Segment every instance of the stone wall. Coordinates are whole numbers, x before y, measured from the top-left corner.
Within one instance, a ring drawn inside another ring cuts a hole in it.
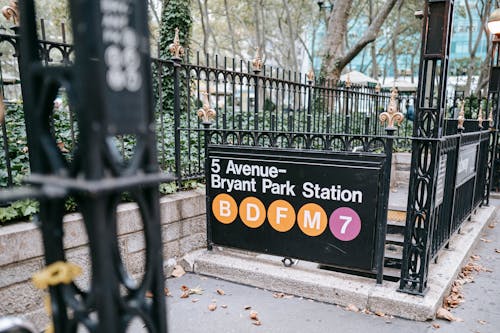
[[[43,251],[40,233],[34,223],[18,223],[14,225],[0,227],[0,316],[23,316],[34,324],[38,328],[43,328],[48,323],[43,307],[43,298],[44,292],[35,289],[30,281],[32,275],[44,267]],[[206,226],[204,189],[195,191],[181,192],[163,197],[160,202],[161,206],[163,249],[163,254],[165,261],[165,266],[175,264],[177,260],[192,251],[206,246]],[[123,260],[130,274],[135,277],[140,277],[143,271],[145,246],[140,215],[136,203],[128,203],[118,206],[118,223],[119,245]],[[86,289],[89,283],[89,264],[87,238],[80,214],[68,214],[64,220],[64,243],[68,260],[79,265],[83,268],[84,274],[75,282],[79,286]],[[172,267],[164,267],[164,271],[169,271]]]
[[[410,170],[411,162],[411,153],[405,153],[399,152],[401,153],[394,153],[393,155],[391,173],[391,188],[402,186],[407,187],[409,183]]]

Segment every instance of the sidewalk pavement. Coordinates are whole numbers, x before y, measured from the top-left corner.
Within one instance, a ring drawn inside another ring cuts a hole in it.
[[[349,311],[342,307],[229,282],[189,273],[179,278],[169,278],[166,282],[172,296],[167,298],[169,332],[205,332],[209,333],[250,332],[340,332],[344,333],[355,332],[409,332],[468,333],[472,332],[487,333],[500,332],[500,288],[497,283],[500,279],[500,254],[494,250],[500,250],[500,223],[495,226],[495,222],[500,222],[498,214],[489,228],[486,228],[479,242],[472,253],[481,257],[474,262],[492,271],[483,271],[474,273],[474,281],[463,286],[464,303],[451,311],[454,316],[462,318],[464,322],[450,322],[443,320],[437,320],[426,322],[417,322],[388,316]],[[182,294],[181,286],[204,289],[201,295],[194,294],[186,298],[179,298]],[[257,321],[250,319],[251,311],[256,311],[260,326],[254,325]],[[500,200],[493,198],[491,205],[500,206]],[[209,307],[213,303],[218,307],[210,312]],[[224,293],[220,295],[217,290]]]

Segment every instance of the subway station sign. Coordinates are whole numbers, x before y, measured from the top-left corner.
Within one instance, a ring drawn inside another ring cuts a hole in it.
[[[207,186],[209,217],[208,240],[213,244],[301,259],[325,264],[370,271],[376,269],[374,260],[377,225],[377,218],[380,214],[385,154],[336,153],[292,150],[274,150],[259,148],[220,146],[208,147],[208,159]]]

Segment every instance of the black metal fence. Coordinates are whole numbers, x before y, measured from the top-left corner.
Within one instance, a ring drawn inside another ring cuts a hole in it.
[[[211,142],[229,145],[252,145],[272,147],[382,153],[387,148],[384,126],[379,123],[379,115],[386,110],[390,100],[390,92],[373,87],[362,86],[347,82],[338,83],[315,79],[313,74],[300,74],[252,62],[193,54],[187,53],[185,58],[153,59],[153,84],[155,92],[155,113],[158,138],[158,160],[161,170],[176,174],[176,189],[182,188],[186,181],[204,178],[205,149],[206,145],[203,126],[197,116],[197,110],[214,111],[217,115],[212,125]],[[448,119],[445,123],[444,138],[431,140],[431,146],[440,145],[440,165],[446,170],[437,191],[442,198],[438,198],[435,222],[430,229],[432,234],[429,256],[433,257],[448,241],[450,237],[482,202],[485,195],[489,132],[481,131],[476,120],[465,121],[463,134],[458,132],[456,119]],[[3,50],[1,59],[2,91],[6,100],[6,110],[1,128],[3,155],[0,159],[0,186],[5,187],[14,185],[29,172],[22,102],[14,87],[20,83],[16,79],[17,35],[5,33],[0,35],[0,46]],[[73,112],[68,104],[65,91],[61,89],[54,103],[54,114],[51,120],[52,129],[62,153],[70,157],[70,153],[78,144],[78,129],[75,125]],[[415,94],[400,93],[398,97],[398,109],[407,116],[394,134],[392,148],[409,150],[414,140],[424,140],[412,137],[415,106]],[[73,47],[65,41],[51,42],[44,39],[39,42],[42,58],[46,65],[53,63],[72,64]],[[474,158],[475,168],[466,181],[457,183],[461,156],[466,148],[476,146]],[[113,138],[125,160],[133,155],[136,141],[135,136],[118,136]],[[465,98],[464,111],[471,117],[478,117],[483,98]],[[452,96],[447,107],[449,117],[457,117],[464,96]],[[6,81],[7,73],[15,79]],[[431,151],[422,152],[422,158]]]

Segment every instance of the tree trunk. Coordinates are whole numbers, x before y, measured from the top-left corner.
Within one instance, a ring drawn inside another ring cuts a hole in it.
[[[351,47],[347,50],[343,50],[344,41],[347,31],[347,25],[349,17],[349,13],[353,3],[352,0],[337,0],[335,4],[335,10],[332,11],[329,18],[328,29],[325,40],[325,54],[323,60],[322,75],[333,80],[338,80],[342,70],[350,61],[364,49],[364,47],[375,40],[385,20],[398,0],[387,0],[380,9],[372,22],[358,41]]]

